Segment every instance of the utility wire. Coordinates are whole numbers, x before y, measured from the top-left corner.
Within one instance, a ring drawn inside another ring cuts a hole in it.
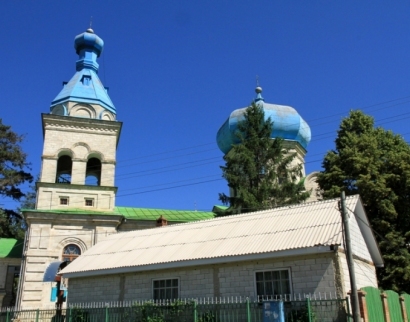
[[[211,163],[204,163],[203,164],[204,158],[199,160],[176,164],[160,168],[156,168],[149,170],[142,170],[135,172],[130,172],[118,174],[116,175],[117,180],[122,180],[134,178],[137,176],[130,176],[130,174],[137,174],[143,172],[145,173],[144,176],[161,173],[168,172],[166,171],[157,171],[157,169],[162,169],[171,168],[186,164],[199,163],[203,163],[197,166],[209,164]],[[213,150],[208,150],[191,153],[184,155],[176,156],[168,158],[151,161],[143,162],[138,164],[151,164],[154,162],[161,162],[164,160],[196,154],[204,152],[212,151]],[[320,134],[321,135],[328,135],[321,138],[313,139],[312,142],[317,141],[323,140],[334,136],[334,131]],[[401,117],[400,121],[404,119],[410,118],[410,112],[408,113],[404,113],[399,115],[386,118],[384,119],[389,119],[396,118],[401,116],[408,115],[409,116],[405,118]],[[183,170],[187,168],[191,168],[192,166],[188,167],[181,167],[177,169],[171,169],[168,171]],[[220,160],[220,157],[216,157],[210,158],[204,160],[209,160],[213,159],[216,160]],[[397,120],[391,120],[387,122],[381,124],[390,123]],[[316,155],[311,154],[305,157],[309,158]],[[89,167],[90,171],[93,167]],[[127,178],[120,178],[125,176]],[[410,134],[406,133],[402,135]],[[305,163],[311,163],[310,161]],[[118,165],[116,168],[120,168]],[[146,173],[150,171],[152,173]],[[71,174],[76,174],[75,172]]]
[[[183,151],[205,146],[214,145],[216,143],[212,142],[203,144],[180,149],[167,151],[150,155],[141,156],[123,161],[124,160],[119,160],[118,163],[145,158],[150,158],[155,156],[161,155]],[[407,98],[410,98],[410,95],[405,97],[391,100],[387,101],[366,106],[362,108],[357,108],[361,110],[368,109],[373,107]],[[326,119],[336,116],[341,115],[345,115],[345,112],[341,112],[332,115],[314,119],[310,120],[309,123],[310,125],[312,121]],[[410,101],[401,102],[396,104],[383,107],[376,110],[376,111],[384,109],[389,108],[410,102]],[[332,131],[333,132],[328,132],[320,134],[316,134],[312,141],[314,141],[315,137],[325,135],[332,134],[336,133]],[[209,149],[202,152],[216,150],[218,149]],[[285,125],[285,127],[289,126],[293,126],[297,124],[292,124],[288,125]],[[318,125],[328,124],[326,123],[316,124]],[[382,125],[383,123],[378,122]],[[166,160],[164,159],[158,159],[161,160]],[[180,156],[185,156],[184,154]],[[409,113],[404,113],[407,114]]]
[[[151,157],[157,155],[162,155],[174,152],[175,151],[185,151],[193,148],[210,145],[215,143],[208,143],[192,147],[184,148],[177,150],[166,152],[158,153],[150,156],[150,155],[132,159],[128,159],[131,160]],[[403,114],[392,116],[383,119],[386,120],[393,119],[402,116],[409,114],[410,113],[403,113]],[[371,108],[371,107],[380,105],[386,103],[385,102],[375,104],[362,108],[363,109]],[[191,155],[200,153],[205,152],[211,151],[214,149],[209,149],[211,150],[200,151],[192,153],[186,154],[187,155]],[[317,136],[330,134],[334,135],[334,131],[315,135]],[[323,119],[331,117],[335,115],[343,114],[345,113],[338,113],[331,116],[319,118],[317,120]],[[170,171],[183,170],[189,167],[181,167],[183,168],[168,170]],[[388,122],[379,122],[379,124],[391,123],[398,120],[391,120]],[[174,156],[169,158],[161,159],[163,160],[179,157],[183,157],[184,155]],[[161,171],[148,174],[144,174],[147,175],[163,173],[167,171]],[[404,103],[399,103],[394,105],[380,108],[378,110],[398,105]],[[321,138],[312,140],[313,141],[322,140],[329,137],[325,137]],[[304,163],[311,163],[316,162],[321,160],[315,160],[306,162]],[[188,163],[202,162],[204,160],[199,160],[197,161],[192,161]],[[127,176],[127,172],[116,176]],[[387,101],[387,103],[399,100],[401,99],[396,99],[394,100]],[[179,166],[175,165],[168,166],[169,168]],[[199,166],[209,164],[208,163],[197,165]],[[147,163],[151,163],[155,161],[146,162],[140,164]],[[129,176],[129,178],[133,178],[136,176]],[[314,155],[307,155],[308,158]],[[160,159],[155,162],[159,162],[162,160]],[[147,171],[156,171],[154,169]],[[181,164],[188,164],[186,162]],[[404,120],[401,117],[400,120]],[[162,167],[163,169],[168,167]],[[117,180],[122,180],[121,178]],[[213,158],[217,159],[218,157]],[[137,172],[143,172],[139,171]]]
[[[218,151],[218,149],[210,149],[199,151],[194,152],[186,154],[180,155],[159,159],[144,162],[128,165],[117,165],[116,168],[129,167],[132,165],[151,164],[154,162],[159,162],[175,158],[184,157],[191,155],[213,151]],[[116,163],[120,164],[122,162],[129,162],[127,161],[143,158],[151,158],[149,157],[173,153],[180,151],[187,150],[209,145],[214,145],[214,143],[208,143],[200,145],[184,148],[176,150],[172,150],[165,152],[149,155],[144,156],[136,158],[128,159],[124,161],[119,161]],[[313,142],[329,138],[334,136],[335,132],[331,131],[332,132],[327,132],[319,134],[316,134],[313,138],[311,142]],[[410,112],[392,116],[382,119],[386,120],[395,118],[410,114]],[[377,124],[384,124],[402,120],[405,118],[400,118],[399,120],[395,120],[387,122],[380,122]],[[389,108],[404,103],[399,103],[397,104],[380,108],[379,109]],[[374,104],[362,109],[365,109],[370,107],[379,105],[384,103],[377,103],[379,104]],[[396,101],[401,99],[391,100],[386,102]],[[318,118],[319,120],[327,118],[329,117],[321,117],[323,118]],[[335,115],[344,114],[342,113],[337,113]],[[128,174],[127,173],[120,175],[124,176]],[[89,167],[90,171],[93,167]],[[321,138],[320,136],[326,136]]]

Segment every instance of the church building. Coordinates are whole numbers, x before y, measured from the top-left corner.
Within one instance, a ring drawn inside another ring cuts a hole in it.
[[[75,74],[68,82],[63,83],[63,88],[51,103],[50,112],[42,114],[43,139],[44,138],[40,179],[37,183],[37,197],[35,209],[24,209],[23,214],[28,226],[24,244],[16,306],[23,308],[38,308],[54,305],[57,299],[63,301],[66,294],[65,286],[58,272],[97,243],[105,240],[111,235],[121,232],[185,223],[214,218],[219,206],[214,207],[215,212],[191,211],[121,207],[116,205],[117,188],[115,184],[116,153],[123,123],[117,120],[117,110],[109,96],[108,91],[99,78],[97,58],[103,53],[104,41],[90,28],[75,37],[74,47],[78,57]],[[300,115],[292,107],[265,103],[261,88],[257,86],[255,102],[263,106],[266,118],[270,116],[274,123],[272,138],[280,137],[285,139],[285,146],[297,155],[294,162],[304,165],[304,157],[311,137],[310,128]],[[237,144],[235,133],[239,121],[243,118],[246,107],[232,112],[217,134],[217,142],[220,149],[225,154],[229,152],[233,144]],[[315,191],[315,173],[306,177],[303,165],[302,176],[307,190]],[[316,200],[314,192],[310,201]]]
[[[64,83],[63,88],[51,103],[50,113],[41,114],[44,140],[40,179],[37,183],[36,209],[23,211],[28,227],[25,239],[18,294],[16,304],[23,308],[37,308],[52,304],[64,289],[61,283],[58,294],[55,286],[58,281],[55,277],[63,262],[71,262],[96,243],[117,232],[142,229],[206,219],[215,217],[213,212],[167,210],[117,207],[115,199],[117,191],[115,183],[116,152],[121,133],[122,123],[116,119],[117,111],[98,75],[99,66],[97,60],[103,50],[104,42],[91,28],[75,37],[74,46],[79,58],[76,62],[76,72],[69,82]]]

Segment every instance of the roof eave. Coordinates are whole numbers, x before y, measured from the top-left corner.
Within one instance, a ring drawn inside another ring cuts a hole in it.
[[[180,261],[138,266],[131,266],[89,271],[81,271],[69,273],[64,273],[64,269],[61,274],[66,278],[73,278],[88,277],[106,275],[130,273],[157,270],[183,268],[197,266],[219,264],[267,259],[307,255],[329,253],[336,252],[330,247],[333,245],[322,246],[324,245],[320,245],[307,248],[292,249],[262,253],[229,256],[191,260]]]
[[[108,103],[104,100],[96,98],[87,98],[68,95],[64,97],[56,99],[51,103],[50,109],[51,109],[56,105],[65,103],[69,102],[84,103],[101,105],[101,106],[114,114],[116,114],[116,109],[112,103],[110,104]]]
[[[358,216],[359,220],[357,222],[362,233],[370,254],[372,258],[373,262],[376,267],[384,267],[384,263],[381,252],[371,227],[360,196],[359,195],[358,201],[356,205],[354,213]]]

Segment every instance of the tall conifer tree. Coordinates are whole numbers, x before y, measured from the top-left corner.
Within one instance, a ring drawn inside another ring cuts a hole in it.
[[[284,146],[284,140],[279,138],[272,139],[271,134],[274,125],[270,118],[265,120],[263,108],[257,103],[253,103],[246,110],[243,121],[239,122],[236,134],[240,140],[239,144],[233,146],[231,150],[224,156],[225,166],[221,166],[223,176],[227,181],[231,192],[230,196],[220,192],[219,199],[225,204],[230,206],[224,214],[231,214],[248,212],[266,209],[278,206],[302,202],[308,198],[309,192],[304,191],[304,186],[300,179],[302,166],[293,166],[292,163],[297,153],[291,153]]]
[[[343,189],[347,195],[360,194],[372,227],[381,250],[385,267],[377,269],[379,286],[383,288],[410,293],[410,146],[402,137],[379,127],[375,128],[373,118],[360,111],[351,111],[349,116],[342,120],[335,143],[335,149],[327,153],[322,164],[324,170],[318,175],[318,182],[325,198],[339,197]]]
[[[33,178],[30,173],[26,172],[27,165],[26,160],[26,155],[23,151],[20,145],[23,139],[23,137],[12,131],[11,127],[3,124],[0,118],[0,195],[3,197],[8,197],[18,202],[25,195],[19,187],[26,182],[31,182]],[[0,207],[0,237],[13,237],[20,238],[22,237],[21,226],[22,218],[20,214],[14,210]]]

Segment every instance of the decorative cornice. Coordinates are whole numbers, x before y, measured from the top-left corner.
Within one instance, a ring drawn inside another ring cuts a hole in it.
[[[104,224],[109,224],[115,227],[119,224],[124,217],[121,215],[109,213],[105,214],[93,214],[87,213],[81,214],[77,212],[72,212],[74,213],[67,212],[63,214],[58,212],[58,209],[54,214],[51,210],[45,212],[33,210],[29,211],[22,211],[25,220],[31,224],[52,224],[64,222],[83,224],[88,222],[96,226]]]
[[[69,184],[54,183],[44,182],[36,182],[36,187],[37,189],[41,187],[52,188],[57,188],[67,190],[74,190],[78,189],[92,191],[111,191],[115,193],[117,192],[118,188],[119,187],[111,186],[93,186],[89,185]]]
[[[42,155],[42,160],[51,160],[56,161],[58,160],[58,156],[54,155]],[[102,163],[100,164],[105,164],[116,165],[116,161],[114,160],[105,160],[100,162]],[[75,162],[85,162],[89,161],[87,159],[73,158],[72,157],[72,161]]]
[[[51,130],[53,129],[63,131],[71,132],[94,133],[92,134],[98,133],[104,135],[116,135],[116,146],[118,143],[122,127],[122,122],[116,121],[111,121],[94,119],[90,119],[75,117],[48,114],[42,113],[42,118],[43,138],[45,134],[46,127]]]
[[[94,132],[109,133],[117,133],[121,132],[122,122],[116,121],[110,121],[94,119],[66,116],[47,114],[42,114],[43,124],[43,129],[51,129],[72,131],[85,132],[89,132],[96,133]]]
[[[107,132],[116,133],[120,130],[117,127],[117,129],[102,127],[98,127],[82,126],[75,124],[67,124],[51,123],[47,123],[49,124],[45,124],[45,129],[49,130],[53,129],[58,130],[65,130],[73,132],[87,132],[91,133],[100,132]]]

